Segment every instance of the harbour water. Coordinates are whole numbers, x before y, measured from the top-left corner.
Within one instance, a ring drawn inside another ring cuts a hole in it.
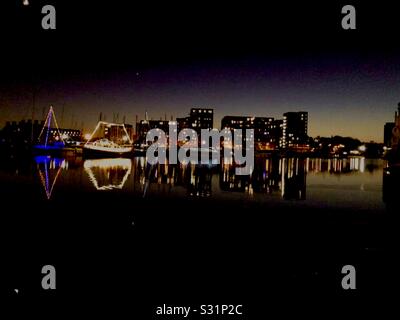
[[[81,157],[57,158],[46,156],[39,156],[21,161],[3,161],[0,168],[0,178],[6,184],[26,186],[25,190],[38,198],[53,201],[61,200],[67,193],[69,198],[74,194],[97,193],[100,197],[105,193],[118,193],[129,194],[134,198],[204,198],[220,200],[234,200],[248,202],[264,203],[324,208],[370,210],[378,213],[386,210],[382,192],[383,182],[383,173],[387,162],[380,159],[369,159],[358,157],[341,159],[297,158],[270,158],[262,156],[256,157],[254,170],[251,176],[236,176],[234,167],[228,164],[213,167],[209,166],[183,165],[158,165],[150,167],[144,157],[104,159],[85,159]]]
[[[150,301],[167,301],[171,296],[178,301],[190,295],[191,299],[201,298],[200,292],[207,292],[207,297],[216,298],[221,295],[247,302],[260,296],[252,284],[271,289],[277,299],[292,294],[295,298],[306,289],[311,292],[341,293],[340,272],[342,266],[351,263],[361,270],[357,275],[362,294],[385,289],[386,274],[376,273],[383,262],[391,266],[396,253],[392,247],[397,227],[396,214],[385,214],[389,211],[383,199],[383,189],[394,190],[382,184],[392,181],[384,178],[386,163],[379,159],[352,158],[342,159],[256,158],[254,170],[251,177],[235,176],[235,168],[227,164],[214,167],[204,166],[147,166],[144,158],[84,159],[80,157],[65,158],[38,157],[2,161],[0,172],[2,202],[10,209],[2,211],[3,240],[6,245],[7,269],[4,288],[11,290],[17,286],[23,292],[40,292],[40,267],[50,263],[56,266],[61,292],[74,292],[84,284],[86,290],[78,290],[84,302],[88,292],[97,297],[115,296],[125,300],[124,289],[131,288],[130,300],[144,306]],[[396,196],[393,191],[387,201]]]

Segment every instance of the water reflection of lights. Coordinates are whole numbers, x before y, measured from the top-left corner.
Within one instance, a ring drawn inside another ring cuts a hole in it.
[[[52,158],[49,156],[35,156],[35,161],[41,182],[46,194],[47,199],[50,200],[54,187],[62,169],[68,169],[68,162],[64,159],[56,158]],[[54,177],[51,182],[52,171],[53,172],[55,171]]]
[[[235,174],[235,165],[232,165],[227,159],[223,159],[219,169],[219,186],[221,191],[238,192],[244,192],[250,196],[254,196],[259,193],[271,194],[275,192],[279,193],[284,199],[291,199],[304,200],[306,197],[306,183],[307,175],[324,174],[361,174],[365,172],[366,168],[366,161],[364,157],[333,158],[329,159],[313,158],[283,158],[275,157],[261,156],[255,158],[255,164],[253,173],[249,176],[240,176]],[[208,184],[198,179],[205,174],[212,175],[214,171],[202,169],[198,166],[192,164],[182,165],[157,165],[147,169],[145,158],[136,158],[135,162],[135,181],[140,182],[141,185],[158,184],[168,184],[172,187],[177,186],[183,186],[189,190],[192,194],[198,185],[202,188]]]
[[[221,164],[219,168],[191,164],[183,165],[160,164],[152,166],[146,163],[146,157],[136,157],[132,159],[94,159],[84,161],[83,168],[90,181],[90,189],[98,190],[126,189],[127,180],[131,177],[133,192],[144,195],[143,196],[163,193],[168,196],[172,194],[185,194],[190,196],[203,197],[217,195],[228,192],[240,192],[257,199],[263,199],[263,195],[273,195],[274,199],[282,198],[288,200],[302,200],[306,198],[306,182],[313,187],[322,183],[342,183],[342,177],[348,181],[361,181],[364,176],[369,179],[369,174],[378,167],[377,162],[360,157],[334,158],[329,159],[305,158],[285,158],[266,156],[255,157],[255,164],[253,173],[249,176],[240,176],[235,174],[235,165],[230,165],[228,161]],[[76,170],[76,164],[71,157],[67,160],[44,156],[35,158],[36,164],[38,169],[37,176],[45,191],[46,198],[50,199],[56,183],[70,183],[70,179],[60,171],[69,167]],[[362,190],[369,190],[369,182],[357,186]],[[357,180],[348,180],[353,178],[355,176]]]
[[[99,159],[85,160],[84,164],[84,168],[89,177],[90,180],[94,186],[98,190],[103,190],[122,189],[126,182],[131,172],[132,168],[132,163],[130,159],[118,158],[114,158],[112,159]]]
[[[360,165],[359,169],[361,173],[363,173],[365,169],[365,159],[363,156],[360,160]]]
[[[282,198],[284,196],[285,182],[285,175],[284,177],[285,165],[286,159],[284,158],[285,159],[281,159],[280,163],[280,167],[281,183],[281,194]]]
[[[170,193],[173,188],[177,188],[176,190],[182,188],[186,189],[188,196],[205,197],[211,196],[211,182],[213,173],[216,170],[214,166],[204,165],[196,165],[191,163],[187,164],[178,164],[174,165],[170,164],[159,164],[153,165],[147,164],[144,158],[136,158],[133,160],[134,172],[134,187],[139,186],[143,197],[147,197],[148,193],[164,191]]]
[[[350,170],[353,171],[359,171],[362,173],[364,172],[365,168],[365,158],[363,157],[360,158],[358,157],[354,158],[350,158]]]
[[[304,158],[275,158],[261,157],[255,160],[255,170],[250,176],[246,177],[235,176],[234,167],[226,164],[221,167],[220,186],[222,190],[246,192],[251,195],[254,193],[265,193],[269,194],[275,191],[279,192],[282,198],[304,200],[306,197],[306,180],[308,174],[348,174],[364,174],[366,167],[366,161],[364,157],[351,157],[342,159],[334,158],[330,159]]]
[[[344,173],[357,172],[364,173],[366,165],[364,157],[351,157],[347,158],[339,159],[341,158],[325,159],[316,158],[314,159],[307,159],[306,164],[306,168],[307,172],[318,173],[328,172],[333,173]]]

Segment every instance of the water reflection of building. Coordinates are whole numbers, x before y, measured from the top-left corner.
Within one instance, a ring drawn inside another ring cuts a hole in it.
[[[252,189],[250,181],[251,181],[249,176],[241,175],[236,175],[235,171],[235,167],[229,164],[224,164],[221,171],[219,179],[220,179],[220,189],[224,191],[236,191],[243,192],[247,191],[251,193]]]
[[[255,157],[254,170],[251,175],[235,175],[235,166],[228,162],[224,162],[218,167],[191,164],[187,165],[179,164],[174,165],[166,164],[149,165],[144,157],[137,157],[132,160],[120,159],[85,160],[84,169],[88,174],[91,181],[98,190],[122,189],[131,174],[134,192],[146,196],[150,194],[165,195],[185,195],[200,197],[207,197],[219,192],[242,192],[251,196],[255,194],[274,194],[287,200],[306,200],[306,189],[307,175],[310,171],[314,174],[348,174],[361,173],[375,168],[368,168],[365,163],[365,159],[361,157],[355,157],[343,159],[282,158],[271,156]],[[217,175],[217,186],[212,184],[212,178]]]
[[[307,171],[316,173],[323,172],[327,172],[335,174],[357,172],[364,172],[365,168],[365,157],[350,157],[348,158],[341,158],[343,159],[337,158],[330,159],[314,158],[310,158],[308,161]]]
[[[398,192],[399,194],[398,183],[400,180],[400,165],[389,166],[383,169],[383,179],[382,194],[383,202],[385,203],[389,210],[392,210],[397,213],[400,206]]]
[[[252,176],[254,181],[259,181],[259,179],[257,180],[257,172],[262,172],[262,177],[263,179],[267,178],[268,184],[266,185],[268,193],[272,193],[274,191],[278,191],[280,187],[281,165],[281,159],[277,158],[278,157],[273,157],[273,158],[265,160],[265,171],[259,170],[260,169],[255,169],[255,174],[254,172]],[[253,183],[253,187],[256,192],[258,191],[257,187]],[[263,188],[259,189],[263,190]],[[256,163],[257,165],[257,160]]]
[[[281,161],[281,180],[282,178],[281,186],[282,198],[289,200],[306,200],[306,167],[308,159],[290,158],[282,158]]]
[[[207,197],[211,195],[211,186],[212,176],[214,172],[212,166],[188,164],[187,165],[179,164],[174,165],[164,164],[151,165],[147,164],[145,158],[135,158],[134,163],[134,188],[140,190],[144,196],[151,192],[151,187],[156,187],[158,192],[168,192],[175,187],[181,187],[186,190],[186,193],[191,196],[203,197]]]
[[[277,156],[263,156],[255,157],[254,169],[251,175],[235,175],[236,167],[227,161],[218,166],[197,165],[191,164],[187,165],[179,164],[173,165],[165,164],[149,165],[144,157],[136,157],[132,159],[93,159],[84,161],[83,168],[96,190],[108,190],[119,189],[132,190],[140,196],[154,194],[161,196],[183,196],[206,197],[223,192],[234,192],[246,194],[250,196],[261,195],[275,195],[287,200],[306,200],[306,185],[308,172],[314,175],[358,174],[374,170],[373,162],[366,165],[364,157],[354,157],[342,159],[281,158]],[[72,168],[74,161],[44,157],[35,158],[39,176],[47,198],[50,198],[57,180],[63,169]],[[129,188],[125,188],[129,181]],[[75,168],[79,167],[75,163]]]
[[[227,191],[246,192],[250,194],[257,193],[263,193],[270,194],[280,191],[283,199],[299,199],[304,200],[306,197],[306,168],[308,160],[293,158],[281,158],[275,157],[269,158],[262,157],[256,158],[254,171],[251,176],[246,176],[236,175],[234,166],[228,164],[224,164],[221,169],[220,180],[220,190]]]
[[[219,180],[220,184],[220,189],[224,191],[255,193],[264,193],[269,194],[276,193],[280,193],[283,199],[295,199],[302,200],[306,199],[306,185],[307,173],[311,172],[315,174],[323,173],[332,174],[346,174],[363,173],[367,168],[370,172],[375,168],[366,166],[365,157],[352,157],[345,159],[290,158],[268,157],[255,157],[255,163],[254,170],[251,176],[239,176],[235,175],[235,168],[230,164],[222,164]]]
[[[211,195],[211,191],[212,171],[209,167],[205,166],[192,165],[190,166],[186,166],[188,171],[187,175],[191,177],[190,182],[186,184],[189,195],[194,196],[203,197],[207,197]]]

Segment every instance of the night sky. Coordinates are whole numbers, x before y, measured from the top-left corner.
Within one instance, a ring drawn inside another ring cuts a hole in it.
[[[345,31],[340,27],[342,3],[328,5],[288,5],[262,7],[255,3],[239,6],[227,3],[216,6],[211,2],[202,2],[189,6],[174,2],[161,8],[156,4],[130,7],[114,4],[81,8],[52,1],[57,10],[57,31],[45,31],[40,28],[40,1],[34,1],[26,8],[16,0],[12,7],[2,9],[1,37],[2,41],[0,87],[0,127],[8,120],[18,120],[31,117],[32,93],[36,91],[36,117],[41,119],[43,110],[53,103],[59,122],[64,108],[63,126],[68,127],[84,124],[85,133],[95,126],[101,111],[110,121],[118,112],[120,121],[125,115],[127,123],[134,123],[136,114],[143,120],[145,111],[154,119],[186,116],[191,107],[211,107],[215,109],[214,125],[218,128],[223,115],[245,115],[281,117],[286,111],[309,111],[309,135],[314,136],[345,135],[365,140],[383,141],[383,124],[392,120],[400,98],[400,61],[395,10],[385,10],[377,17],[375,7],[357,6],[357,30]]]

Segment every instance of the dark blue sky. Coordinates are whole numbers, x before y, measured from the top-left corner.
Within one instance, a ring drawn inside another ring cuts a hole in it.
[[[36,117],[41,118],[43,110],[53,103],[60,122],[64,107],[63,125],[81,127],[82,121],[86,132],[95,126],[100,111],[110,120],[118,112],[120,121],[125,114],[127,122],[134,123],[136,114],[143,119],[145,111],[154,119],[186,116],[192,106],[215,108],[215,126],[219,127],[223,115],[245,115],[282,117],[283,112],[300,110],[309,112],[309,132],[311,136],[345,135],[365,140],[383,141],[383,123],[392,120],[400,98],[400,62],[396,10],[387,10],[377,17],[375,6],[357,5],[357,30],[348,32],[341,29],[341,4],[304,4],[261,7],[252,3],[239,6],[229,3],[204,2],[194,7],[183,6],[175,2],[162,7],[154,5],[132,6],[118,2],[114,3],[115,14],[110,15],[110,6],[97,4],[95,8],[89,5],[76,10],[75,6],[57,2],[57,30],[52,33],[40,29],[40,5],[38,1],[26,9],[16,3],[10,15],[2,10],[1,37],[2,41],[0,85],[0,126],[7,120],[16,120],[31,117],[32,91],[36,90]]]
[[[119,70],[114,72],[71,75],[63,79],[51,80],[41,83],[36,96],[37,116],[41,117],[43,108],[47,108],[49,104],[53,104],[60,120],[64,106],[63,126],[71,126],[78,122],[78,127],[84,122],[85,131],[93,128],[101,111],[110,121],[115,113],[119,113],[120,121],[125,114],[128,122],[133,123],[137,114],[141,120],[147,110],[150,117],[155,119],[185,116],[191,107],[198,106],[215,108],[215,126],[219,127],[221,118],[225,115],[248,115],[281,117],[284,112],[303,110],[310,112],[310,136],[328,136],[337,134],[356,137],[366,141],[372,140],[382,141],[383,123],[392,120],[396,105],[400,98],[400,74],[399,65],[395,57],[383,54],[371,56],[360,54],[342,55],[327,54],[323,56],[304,55],[297,57],[270,57],[266,60],[259,57],[249,57],[236,60],[218,60],[205,63],[188,64],[183,66],[166,66],[133,70]],[[1,104],[0,117],[3,123],[6,119],[17,119],[28,116],[32,105],[30,87],[11,87],[0,99]]]

